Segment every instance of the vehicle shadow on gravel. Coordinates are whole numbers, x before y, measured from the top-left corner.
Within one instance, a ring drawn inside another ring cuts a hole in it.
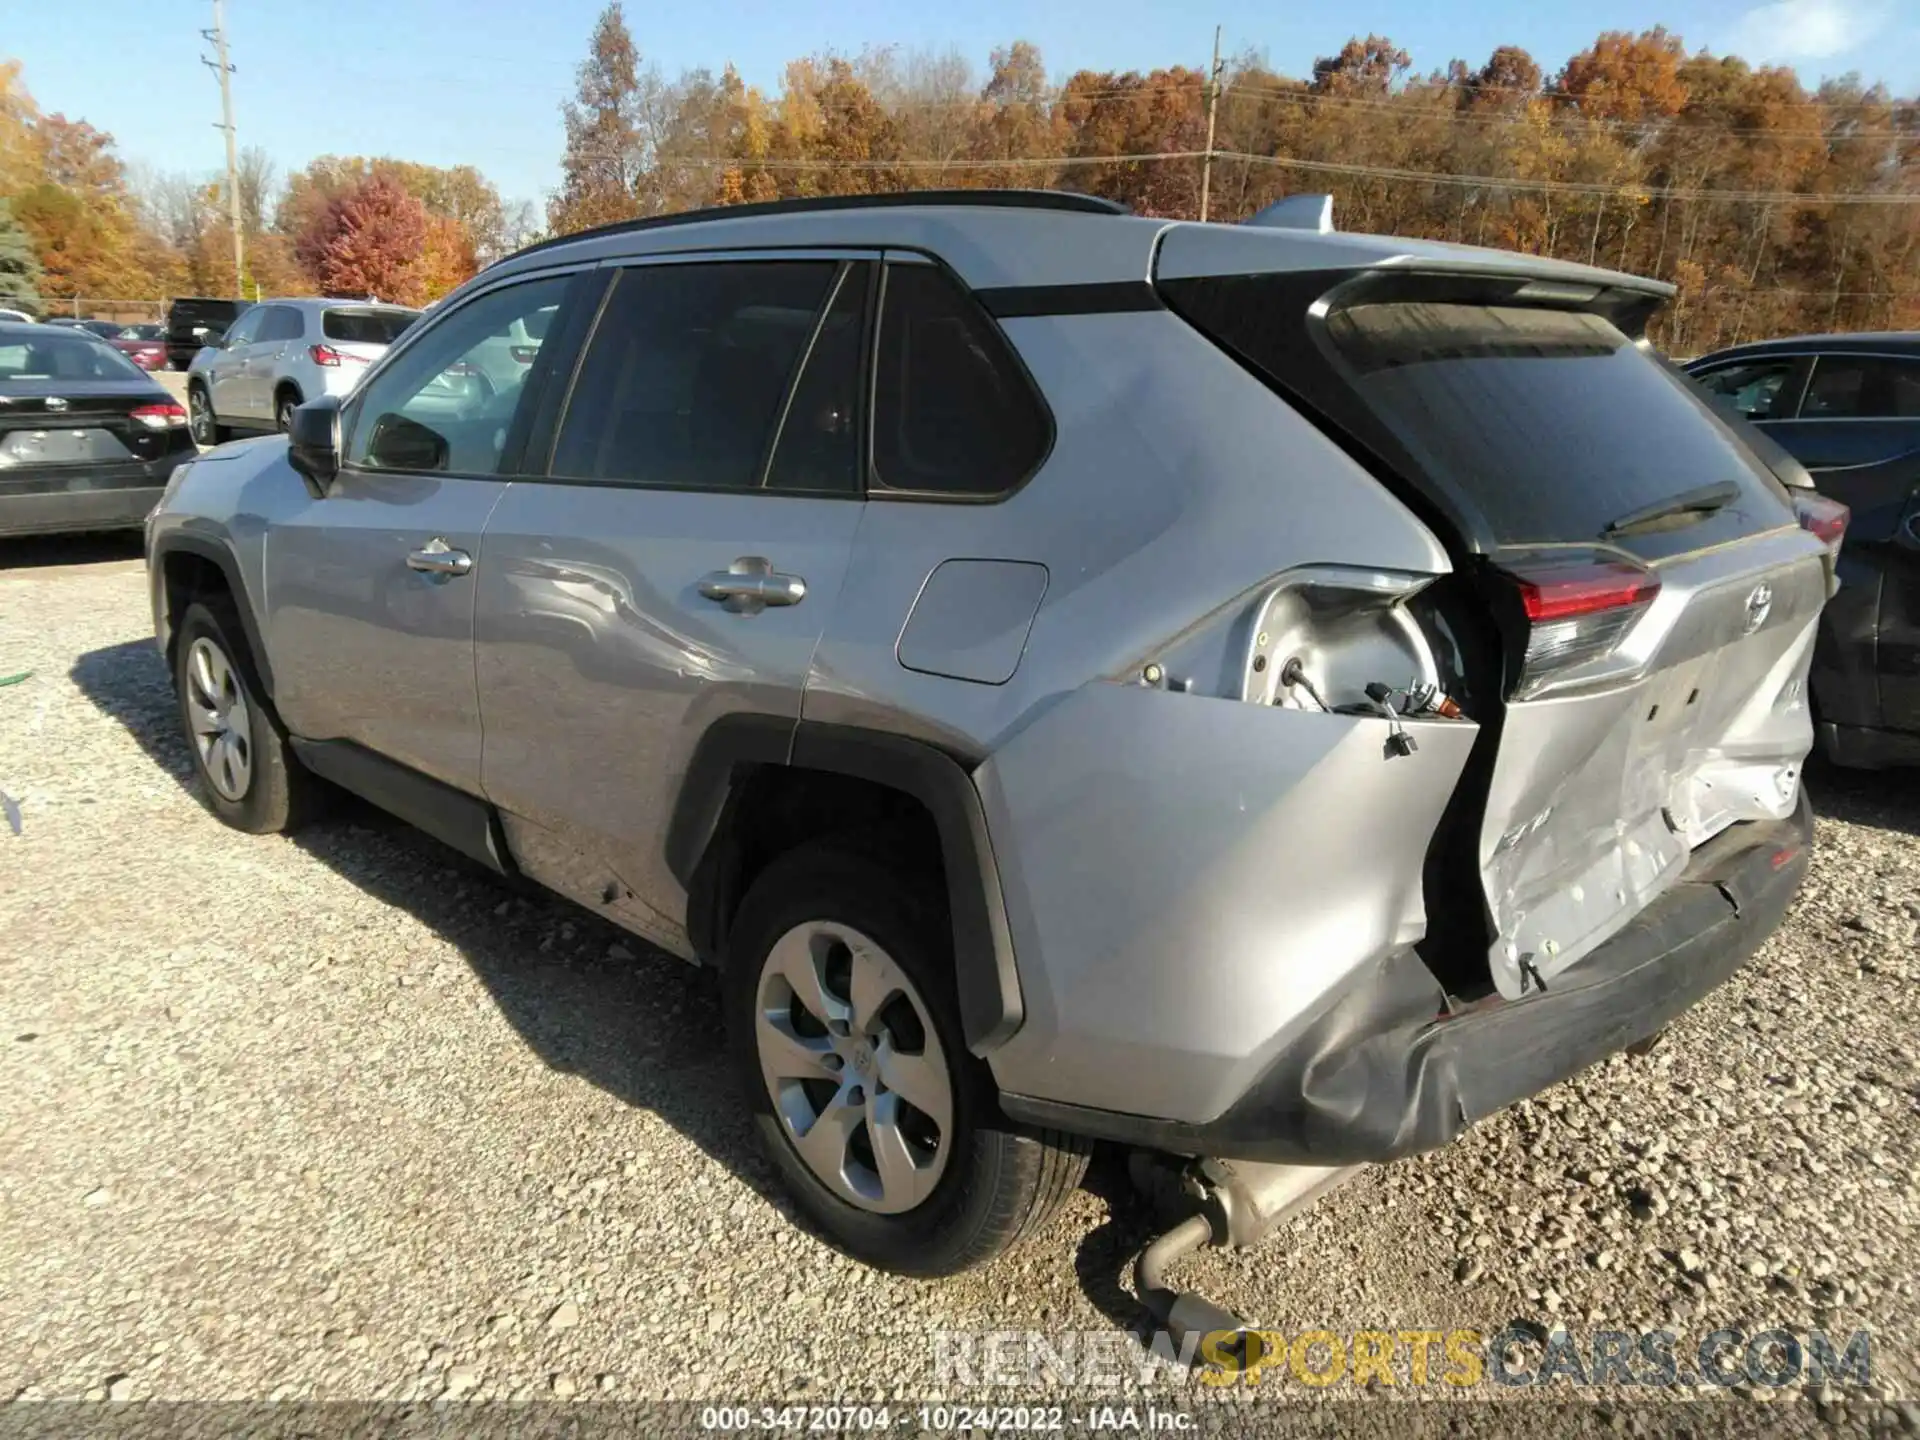
[[[363,801],[343,794],[328,815],[286,838],[370,896],[414,916],[457,950],[525,1043],[548,1067],[586,1079],[627,1104],[651,1110],[756,1191],[790,1223],[802,1224],[766,1164],[735,1094],[714,974],[664,954],[579,907],[532,885],[507,881]],[[69,675],[94,706],[123,726],[156,764],[199,804],[193,768],[164,664],[151,642],[136,640],[79,656]],[[1104,1205],[1108,1218],[1078,1241],[1074,1264],[1080,1285],[1092,1304],[1118,1326],[1138,1328],[1146,1317],[1123,1284],[1134,1252],[1149,1238],[1154,1222],[1111,1155],[1100,1155],[1086,1186]]]
[[[325,815],[286,839],[375,899],[414,916],[457,950],[528,1047],[549,1067],[584,1078],[625,1103],[650,1109],[794,1219],[733,1095],[714,976],[663,953],[567,901],[529,884],[507,881],[365,802],[341,793]],[[165,666],[150,641],[109,646],[80,656],[69,674],[96,708],[119,722],[198,805],[196,780]]]
[[[1920,768],[1867,771],[1841,769],[1815,755],[1806,762],[1805,781],[1816,816],[1920,837]]]

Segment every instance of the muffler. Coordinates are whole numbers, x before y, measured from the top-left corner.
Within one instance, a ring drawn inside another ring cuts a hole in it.
[[[1184,1217],[1144,1248],[1135,1263],[1137,1297],[1178,1346],[1189,1334],[1202,1338],[1221,1331],[1240,1336],[1252,1328],[1247,1321],[1195,1292],[1171,1289],[1165,1274],[1173,1263],[1210,1244],[1242,1249],[1259,1244],[1276,1226],[1351,1179],[1362,1167],[1328,1168],[1213,1159],[1182,1161],[1176,1158],[1137,1151],[1129,1165],[1134,1183],[1166,1209],[1186,1210]]]

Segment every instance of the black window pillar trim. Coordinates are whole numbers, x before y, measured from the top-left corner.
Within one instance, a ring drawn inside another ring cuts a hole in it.
[[[929,744],[884,732],[765,716],[733,716],[718,721],[701,740],[690,763],[666,836],[667,865],[689,893],[689,935],[701,953],[712,953],[713,859],[729,844],[725,819],[736,782],[757,766],[782,765],[855,777],[918,799],[931,815],[940,841],[952,925],[956,985],[965,1040],[971,1052],[984,1057],[1018,1031],[1025,1014],[1003,891],[981,799],[968,770],[957,759]]]

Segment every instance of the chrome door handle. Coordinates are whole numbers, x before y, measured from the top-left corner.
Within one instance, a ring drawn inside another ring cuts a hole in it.
[[[435,539],[422,548],[409,553],[406,562],[408,568],[433,576],[447,578],[466,575],[473,568],[473,560],[468,552],[452,548],[442,539]]]
[[[709,573],[698,582],[698,590],[703,597],[721,603],[731,613],[755,613],[769,606],[790,606],[800,603],[806,596],[806,583],[802,577],[774,571],[770,561],[757,555],[738,558],[727,570]]]

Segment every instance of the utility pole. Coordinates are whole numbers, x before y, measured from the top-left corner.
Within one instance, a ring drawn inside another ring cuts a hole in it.
[[[1214,148],[1216,112],[1221,66],[1220,52],[1221,26],[1216,26],[1211,64],[1208,79],[1207,106],[1207,128],[1198,219],[1203,223],[1208,219],[1210,195],[1210,175]]]
[[[213,0],[214,28],[200,32],[215,45],[217,60],[203,57],[203,62],[216,71],[220,84],[223,119],[215,125],[225,132],[226,154],[226,184],[229,220],[232,236],[234,260],[233,293],[236,299],[244,299],[244,246],[238,180],[237,141],[232,106],[230,79],[235,67],[229,62],[224,14],[224,0]]]

